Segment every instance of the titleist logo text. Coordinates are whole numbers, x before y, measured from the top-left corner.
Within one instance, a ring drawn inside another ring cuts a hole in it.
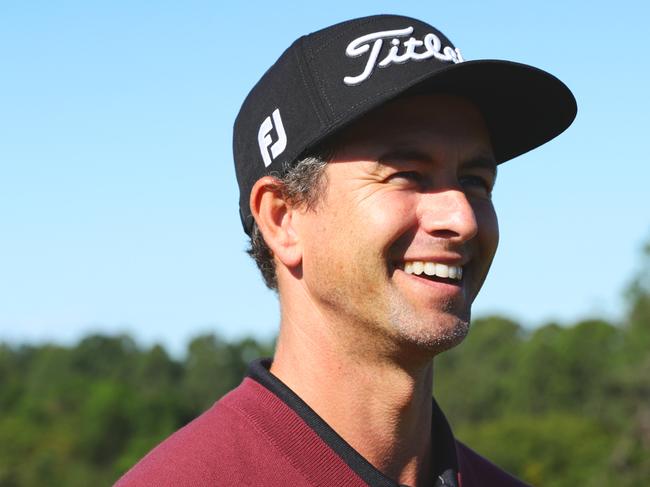
[[[344,83],[351,86],[359,84],[368,79],[376,66],[386,67],[392,64],[402,64],[410,60],[420,61],[434,57],[439,60],[459,63],[463,61],[460,51],[449,46],[442,48],[440,39],[434,33],[428,33],[422,41],[412,37],[402,42],[398,38],[409,36],[413,31],[413,26],[402,29],[376,32],[362,36],[350,42],[345,51],[346,55],[351,58],[358,57],[369,52],[364,71],[358,75],[344,77]],[[378,60],[384,41],[391,38],[391,47],[387,55],[379,63]],[[401,44],[404,48],[402,53],[399,52]],[[423,51],[416,50],[425,46]]]

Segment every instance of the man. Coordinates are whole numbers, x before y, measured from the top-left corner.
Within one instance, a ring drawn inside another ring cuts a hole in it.
[[[497,165],[550,140],[568,127],[576,113],[575,100],[566,86],[549,74],[531,67],[502,61],[464,61],[460,52],[441,32],[418,20],[397,16],[373,16],[336,25],[297,40],[264,75],[245,100],[234,127],[234,155],[239,185],[241,221],[252,242],[251,250],[269,287],[277,289],[281,307],[281,324],[274,361],[255,361],[243,383],[201,416],[160,445],[119,481],[118,485],[447,486],[524,485],[455,440],[443,415],[432,398],[433,357],[462,341],[468,331],[471,305],[488,272],[498,241],[497,219],[491,200]]]

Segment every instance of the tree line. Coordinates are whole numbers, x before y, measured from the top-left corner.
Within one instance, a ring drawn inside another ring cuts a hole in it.
[[[504,316],[476,318],[468,337],[461,345],[435,359],[434,393],[460,439],[502,467],[536,486],[644,486],[650,478],[650,244],[638,273],[627,291],[628,310],[620,324],[596,318],[562,326],[550,323],[530,331]],[[214,401],[239,384],[251,359],[273,354],[273,343],[248,338],[228,341],[209,333],[192,339],[183,358],[172,358],[162,346],[141,347],[130,336],[89,335],[74,346],[0,344],[0,487],[109,485],[161,440],[211,406]]]

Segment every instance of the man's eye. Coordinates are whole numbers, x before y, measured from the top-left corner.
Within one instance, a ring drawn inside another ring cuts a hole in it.
[[[398,172],[391,175],[388,179],[392,182],[400,183],[401,182],[416,183],[421,184],[424,180],[423,175],[416,171],[401,171],[403,172]]]
[[[479,196],[490,197],[492,192],[493,186],[492,182],[488,181],[484,178],[480,176],[476,176],[468,175],[460,178],[460,183],[466,191]]]

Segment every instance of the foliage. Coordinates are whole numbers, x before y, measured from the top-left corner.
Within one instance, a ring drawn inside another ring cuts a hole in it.
[[[226,392],[238,384],[250,360],[259,356],[272,355],[272,345],[248,339],[227,343],[212,335],[198,336],[189,345],[186,355],[181,361],[170,357],[160,345],[147,349],[139,348],[128,335],[113,337],[94,335],[69,348],[54,345],[13,347],[0,345],[0,487],[109,485],[160,441],[198,415]]]

